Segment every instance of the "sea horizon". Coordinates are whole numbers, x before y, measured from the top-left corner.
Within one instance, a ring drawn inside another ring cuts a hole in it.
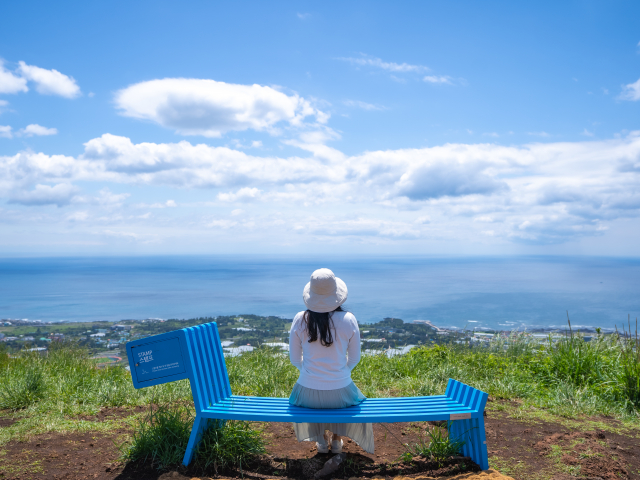
[[[309,256],[274,254],[222,254],[218,255],[184,255],[37,257],[0,258],[0,318],[61,322],[139,320],[148,318],[177,319],[249,314],[291,318],[304,307],[300,295],[313,269],[323,267],[332,268],[348,285],[349,297],[345,305],[363,323],[372,323],[387,317],[399,318],[405,321],[428,320],[439,327],[453,329],[546,331],[567,328],[567,311],[574,328],[590,331],[598,327],[610,332],[626,323],[629,314],[634,320],[640,312],[640,302],[636,287],[640,281],[640,259],[627,257],[530,255],[514,256],[389,255],[331,256]]]

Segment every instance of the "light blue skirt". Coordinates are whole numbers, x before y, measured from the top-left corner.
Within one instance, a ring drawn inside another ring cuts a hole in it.
[[[326,430],[337,435],[349,437],[368,453],[374,454],[374,437],[371,423],[292,423],[298,441],[314,441],[325,444],[324,434]],[[353,382],[349,385],[340,389],[330,390],[317,390],[304,387],[296,383],[289,398],[289,403],[293,405],[310,408],[344,408],[358,404],[366,398]]]

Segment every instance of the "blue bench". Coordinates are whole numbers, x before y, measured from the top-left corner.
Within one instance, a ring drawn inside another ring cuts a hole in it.
[[[359,423],[433,421],[449,421],[450,436],[466,440],[463,450],[464,455],[470,457],[484,470],[489,467],[483,414],[488,394],[450,378],[444,395],[421,397],[383,398],[367,399],[358,405],[342,409],[310,409],[290,405],[287,398],[240,396],[232,394],[216,323],[212,322],[129,342],[126,347],[133,383],[136,389],[189,378],[194,401],[196,416],[183,461],[183,465],[188,465],[209,419],[275,422],[318,422]]]

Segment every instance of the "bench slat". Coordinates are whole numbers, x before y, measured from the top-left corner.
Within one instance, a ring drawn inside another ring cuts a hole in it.
[[[218,381],[221,388],[221,392],[226,399],[232,395],[229,379],[223,352],[221,346],[221,342],[217,328],[215,328],[215,324],[207,324],[207,328],[211,333],[213,337],[213,350],[216,360],[216,364],[218,375]]]
[[[309,415],[325,415],[326,411],[333,415],[336,410],[340,410],[345,415],[349,415],[360,414],[365,415],[370,414],[381,414],[388,413],[393,416],[397,411],[414,412],[424,412],[471,413],[479,413],[467,407],[458,405],[435,407],[424,407],[416,406],[412,407],[374,408],[370,408],[358,406],[338,409],[331,409],[307,408],[297,407],[288,404],[280,406],[269,406],[245,404],[243,405],[219,403],[206,408],[206,410],[213,410],[226,411],[233,410],[244,411],[288,413],[288,412],[305,413]]]
[[[268,412],[248,412],[233,410],[212,410],[208,409],[201,412],[201,415],[210,418],[229,420],[260,421],[265,422],[324,423],[383,423],[404,422],[427,421],[439,421],[450,420],[450,414],[441,412],[434,413],[422,412],[398,412],[392,415],[387,413],[383,414],[369,414],[365,415],[353,414],[352,415],[328,414],[321,417],[315,417],[308,414],[283,414]]]
[[[363,403],[370,405],[394,405],[398,406],[413,405],[463,405],[446,397],[442,396],[438,398],[430,397],[400,397],[378,398],[367,398]],[[233,395],[224,401],[228,402],[233,401],[246,402],[250,402],[267,406],[272,403],[279,403],[284,400],[288,402],[288,399],[280,397],[268,397],[240,396]]]

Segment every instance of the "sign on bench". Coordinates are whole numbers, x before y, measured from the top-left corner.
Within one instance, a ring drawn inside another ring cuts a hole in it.
[[[128,342],[126,348],[133,381],[135,388],[141,388],[188,378],[187,365],[186,345],[182,346],[185,337],[177,332],[171,332],[159,335],[136,341]]]

